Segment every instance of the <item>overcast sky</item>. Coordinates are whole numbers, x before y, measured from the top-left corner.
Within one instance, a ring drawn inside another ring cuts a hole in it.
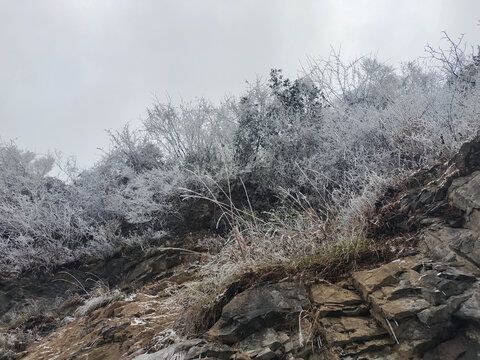
[[[240,94],[245,87],[245,81],[268,75],[270,67],[281,68],[289,76],[294,77],[307,56],[328,56],[331,46],[341,49],[346,59],[372,52],[393,65],[424,55],[424,44],[440,45],[441,31],[446,30],[453,38],[464,32],[470,45],[480,44],[480,0],[349,0],[290,0],[68,0],[0,0],[0,137],[4,140],[15,139],[20,146],[41,153],[57,149],[68,155],[75,155],[84,167],[99,159],[99,147],[108,147],[108,137],[104,129],[117,129],[128,122],[137,127],[156,94],[161,100],[168,93],[176,101],[181,97],[188,99],[203,96],[217,102],[225,94]]]

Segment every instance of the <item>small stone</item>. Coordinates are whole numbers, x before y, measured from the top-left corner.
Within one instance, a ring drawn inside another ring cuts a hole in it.
[[[459,309],[456,311],[455,315],[460,318],[477,322],[480,325],[480,286],[477,285],[472,296],[460,305]]]
[[[275,330],[271,328],[267,328],[260,331],[249,336],[238,343],[238,347],[246,354],[252,357],[258,356],[264,349],[269,349],[274,353],[282,344],[282,340],[279,334]]]
[[[385,286],[392,286],[398,284],[400,275],[404,272],[410,270],[414,270],[422,264],[420,259],[416,257],[409,257],[400,259],[384,265],[376,269],[372,270],[356,272],[353,275],[354,284],[361,294],[363,299],[367,299],[369,294]]]
[[[255,359],[264,360],[269,360],[273,359],[277,357],[275,353],[275,352],[268,348],[260,350],[260,351],[255,357]]]
[[[382,328],[378,326],[372,318],[364,317],[341,317],[337,318],[326,318],[321,320],[325,328],[327,342],[332,346],[343,346],[350,342],[363,341],[380,338],[388,337],[388,333]]]
[[[332,284],[324,283],[316,284],[311,287],[311,295],[314,303],[322,305],[323,304],[332,304],[353,305],[362,303],[360,296],[351,291]]]
[[[419,312],[431,306],[429,302],[421,298],[417,297],[408,297],[386,302],[380,307],[386,318],[393,320],[399,320],[408,317],[414,316]]]

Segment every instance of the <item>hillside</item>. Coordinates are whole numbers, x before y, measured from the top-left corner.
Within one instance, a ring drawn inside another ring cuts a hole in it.
[[[293,269],[284,265],[265,265],[232,277],[223,288],[211,293],[210,300],[199,303],[195,297],[211,285],[209,255],[197,247],[196,241],[190,241],[190,250],[164,246],[151,250],[141,263],[130,267],[123,280],[124,286],[145,280],[145,284],[127,295],[110,291],[91,292],[91,298],[75,310],[76,318],[63,317],[64,325],[36,341],[16,357],[20,359],[193,359],[200,358],[223,359],[453,359],[476,359],[480,357],[480,222],[480,137],[463,146],[450,161],[414,173],[396,188],[390,189],[377,204],[370,230],[370,243],[353,257],[336,264],[340,269],[330,268],[321,257],[305,259]],[[54,315],[47,313],[40,319],[30,320],[30,326],[48,326]],[[75,307],[72,299],[68,306]]]
[[[125,127],[109,131],[111,146],[93,166],[80,170],[73,159],[32,153],[11,142],[0,141],[0,359],[251,359],[475,359],[479,357],[480,193],[480,54],[466,52],[462,36],[456,42],[445,34],[447,49],[426,47],[430,58],[403,63],[396,67],[367,56],[345,63],[334,50],[328,59],[311,59],[296,79],[286,78],[280,69],[272,69],[268,77],[248,84],[243,94],[215,103],[202,99],[177,103],[155,100],[138,128]]]

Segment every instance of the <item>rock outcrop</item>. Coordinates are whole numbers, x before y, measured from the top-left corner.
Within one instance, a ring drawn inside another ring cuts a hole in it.
[[[480,355],[480,299],[478,274],[470,272],[470,268],[431,259],[420,254],[400,259],[371,270],[354,272],[349,280],[338,284],[332,284],[325,281],[309,286],[289,282],[263,285],[249,289],[236,296],[224,307],[221,318],[205,335],[203,339],[178,343],[152,354],[137,356],[135,360],[156,360],[173,358],[196,359],[200,354],[217,359],[460,359],[477,359]]]

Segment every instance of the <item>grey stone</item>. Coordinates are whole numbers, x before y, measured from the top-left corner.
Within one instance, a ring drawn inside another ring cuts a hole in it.
[[[176,359],[191,360],[201,358],[229,359],[236,351],[226,346],[209,343],[202,339],[192,339],[173,344],[166,348],[151,354],[143,354],[136,357],[132,360],[167,360]]]
[[[305,289],[299,283],[289,282],[283,283],[262,285],[247,290],[233,298],[223,309],[221,317],[213,327],[208,331],[208,335],[221,341],[227,344],[233,344],[243,339],[252,333],[261,329],[273,326],[277,328],[282,327],[287,327],[293,324],[301,310],[310,304]]]
[[[449,190],[449,199],[453,205],[469,213],[474,209],[480,209],[480,172],[477,171],[466,177],[455,179],[452,184]]]
[[[288,337],[281,337],[273,328],[267,328],[260,331],[249,336],[240,342],[238,346],[242,351],[242,352],[251,357],[258,357],[263,351],[267,349],[271,350],[272,354],[284,343],[288,341]]]
[[[461,304],[459,308],[454,314],[458,317],[467,320],[474,321],[480,324],[480,288],[478,284],[474,289],[472,295],[466,301]]]

